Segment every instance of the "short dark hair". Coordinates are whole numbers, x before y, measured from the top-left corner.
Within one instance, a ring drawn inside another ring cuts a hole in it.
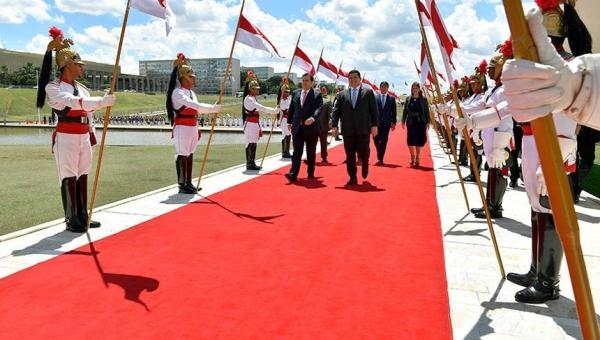
[[[314,81],[314,76],[312,74],[308,73],[304,73],[301,78],[304,78],[305,76],[309,76],[311,81]]]
[[[383,87],[384,85],[388,87],[389,87],[389,83],[387,81],[383,81],[380,83],[380,87]]]
[[[355,69],[354,69],[350,71],[349,70],[349,75],[354,74],[356,74],[360,79],[361,77],[361,75],[359,71]]]

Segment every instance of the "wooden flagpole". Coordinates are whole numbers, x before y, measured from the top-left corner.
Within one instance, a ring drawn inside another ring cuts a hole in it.
[[[324,50],[324,48],[323,47],[319,58],[318,61],[317,67],[315,72],[315,76],[317,75],[320,69],[320,61],[321,61]],[[314,88],[318,88],[319,83],[312,84]]]
[[[437,127],[437,121],[434,114],[433,110],[430,110],[430,120],[432,121],[433,129],[436,133],[437,139],[438,137],[438,142],[444,153],[448,152],[447,151],[442,142],[442,138],[439,131]],[[432,99],[432,97],[429,93],[428,89],[424,87],[424,92],[427,99],[428,97],[428,102],[432,103],[433,104],[434,99]],[[449,160],[451,161],[450,157]]]
[[[476,158],[467,128],[465,127],[462,132],[463,136],[463,141],[465,142],[472,169],[476,182],[486,217],[486,220],[494,248],[495,254],[499,267],[502,279],[506,279],[505,271],[501,257],[493,225],[491,219],[489,208],[482,185],[480,175],[478,170]],[[455,103],[459,118],[463,118],[464,116],[459,98],[455,87],[450,85],[454,102]],[[452,78],[449,70],[446,68],[447,77],[449,83]],[[441,51],[442,55],[445,52]]]
[[[104,150],[105,142],[112,106],[106,108],[104,117],[103,128],[97,164],[90,202],[90,204],[86,229],[88,228],[92,220],[93,211],[98,185]],[[128,18],[130,7],[130,0],[128,0],[122,24],[115,62],[112,75],[111,86],[108,94],[114,94],[115,89],[119,74],[119,66],[122,49]]]
[[[333,89],[334,92],[329,100],[333,102],[335,99],[336,94],[335,91],[337,91],[337,87],[340,73],[341,72],[341,68],[343,65],[343,58],[340,63],[340,65],[337,71],[336,78]],[[328,144],[330,144],[332,142],[333,134],[334,133],[332,133],[328,140]]]
[[[419,20],[420,29],[423,41],[426,48],[426,54],[427,56],[431,74],[434,81],[434,86],[438,96],[442,103],[445,103],[439,84],[433,61],[431,55],[421,16],[418,10],[418,4],[419,0],[415,0],[416,7]],[[451,138],[452,134],[451,128],[446,114],[443,113],[444,122],[446,127],[447,142],[450,146],[456,169],[460,182],[467,209],[468,210],[470,209],[468,199],[461,171],[456,152],[456,150]],[[438,105],[434,103],[437,106]]]
[[[544,117],[533,120],[531,124],[543,173],[546,181],[553,217],[564,251],[567,262],[574,293],[576,306],[583,338],[596,340],[600,338],[600,333],[581,245],[578,223],[571,192],[565,172],[552,115],[550,114]],[[513,50],[515,58],[530,60],[535,62],[539,61],[537,50],[529,31],[528,24],[523,14],[523,8],[520,0],[503,0],[503,2],[513,41]]]
[[[465,142],[471,165],[472,170],[474,175],[486,217],[488,228],[494,248],[495,254],[499,267],[502,278],[506,279],[505,271],[499,249],[493,225],[491,220],[489,208],[483,189],[475,154],[467,128],[465,127],[462,132],[463,136],[463,141]],[[459,118],[463,118],[464,116],[456,90],[453,86],[452,88],[452,92]]]
[[[272,118],[271,128],[268,140],[266,145],[265,148],[261,162],[259,167],[263,168],[262,167],[268,151],[268,147],[270,143],[272,136],[274,128],[276,117]],[[293,54],[286,76],[289,82],[289,77],[295,56],[295,52],[298,46],[299,46],[299,42],[302,34],[302,32],[300,32],[294,50]]]
[[[240,23],[241,18],[245,4],[245,0],[242,0],[242,2],[234,35],[233,40],[228,59],[228,63],[224,73],[223,79],[221,84],[220,93],[216,104],[221,104],[223,99],[228,78],[232,63],[232,58],[234,50],[237,37],[239,31]],[[218,115],[219,114],[212,116],[211,124],[211,128],[209,136],[205,150],[199,174],[196,187],[200,190],[200,186],[202,177],[203,177],[207,159],[213,136]]]

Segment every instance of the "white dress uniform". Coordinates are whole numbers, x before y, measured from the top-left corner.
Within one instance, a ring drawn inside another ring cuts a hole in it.
[[[77,81],[72,84],[59,80],[48,82],[45,88],[50,106],[59,116],[55,134],[53,136],[53,151],[59,174],[59,184],[65,178],[73,177],[78,178],[82,175],[87,175],[91,166],[92,158],[92,145],[91,141],[95,141],[95,134],[93,122],[93,111],[101,107],[100,101],[102,97],[91,97],[86,87]]]
[[[280,126],[282,131],[282,137],[285,139],[286,136],[291,136],[291,124],[288,123],[288,117],[287,113],[291,103],[291,96],[287,96],[289,97],[285,99],[282,98],[280,101],[279,106],[281,110],[281,117],[279,123]]]
[[[522,142],[522,168],[524,184],[532,209],[536,212],[547,213],[551,213],[551,210],[544,207],[540,204],[540,178],[538,178],[540,169],[540,161],[534,137],[528,124],[523,124],[524,135]],[[553,120],[556,128],[562,155],[565,163],[565,170],[568,172],[575,172],[574,165],[576,164],[577,138],[576,131],[577,123],[571,119],[566,117],[563,113],[553,113]]]
[[[488,166],[491,168],[501,168],[506,165],[505,152],[505,148],[510,147],[510,142],[513,136],[513,122],[511,117],[500,118],[501,118],[495,126],[489,127],[482,130],[482,136],[484,152]],[[501,85],[491,91],[485,103],[487,108],[494,107],[501,102],[505,100],[503,85]]]
[[[246,141],[246,145],[257,143],[262,135],[262,130],[259,124],[259,113],[262,112],[272,114],[277,112],[277,109],[264,106],[257,102],[256,97],[251,95],[247,95],[243,102],[244,109],[246,113],[246,120],[244,124],[244,133]]]
[[[198,127],[198,114],[206,114],[215,112],[214,105],[199,103],[193,90],[181,87],[177,87],[173,92],[172,97],[173,107],[176,112],[175,121],[173,129],[173,136],[176,153],[175,157],[180,156],[189,156],[195,152],[199,140],[200,134]]]

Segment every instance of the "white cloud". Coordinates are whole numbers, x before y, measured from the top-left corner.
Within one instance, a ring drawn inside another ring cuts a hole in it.
[[[43,0],[28,0],[25,7],[20,4],[18,4],[13,0],[0,0],[0,8],[3,8],[0,12],[0,23],[20,24],[25,23],[28,17],[30,17],[38,21],[47,21],[52,19],[49,13],[50,5]]]
[[[55,5],[60,11],[70,13],[83,13],[93,15],[111,14],[117,16],[122,16],[124,12],[126,2],[119,0],[105,0],[101,1],[95,0],[55,0]]]
[[[50,42],[50,38],[46,35],[43,35],[39,34],[35,36],[34,36],[30,42],[25,46],[25,50],[29,52],[42,54],[45,53],[47,47],[49,42]]]
[[[234,55],[245,66],[270,65],[280,72],[287,71],[298,33],[302,32],[301,46],[315,64],[324,46],[324,58],[337,65],[343,58],[345,71],[355,67],[364,72],[370,80],[378,82],[385,80],[397,85],[397,90],[403,93],[405,80],[409,84],[417,78],[412,60],[418,61],[420,56],[420,38],[414,0],[362,0],[348,1],[342,0],[320,1],[306,12],[308,20],[277,18],[265,12],[253,0],[247,0],[244,12],[247,18],[261,28],[283,55],[289,58],[283,60],[238,43]],[[149,59],[174,59],[179,51],[192,58],[226,57],[229,53],[233,36],[233,25],[239,12],[239,0],[180,0],[169,2],[177,18],[177,25],[168,38],[164,36],[164,21],[150,17],[145,24],[130,24],[127,28],[121,64],[123,73],[138,73],[138,60]],[[445,17],[446,26],[462,47],[456,53],[457,76],[472,72],[474,66],[492,55],[494,47],[508,37],[508,29],[501,4],[496,6],[491,20],[478,17],[473,5],[480,3],[493,4],[496,0],[468,0],[458,3],[448,0],[444,7],[452,6],[451,14]],[[109,63],[114,62],[120,27],[95,25],[87,27],[67,30],[67,35],[75,40],[75,47],[85,59]],[[55,0],[56,5],[63,11],[77,10],[85,13],[122,15],[124,1],[107,1]],[[48,41],[47,37],[38,35],[27,46],[28,50],[43,51]],[[439,69],[443,71],[439,50],[433,34],[429,34],[433,54]],[[531,0],[524,5],[531,8]],[[294,68],[292,72],[302,72]]]

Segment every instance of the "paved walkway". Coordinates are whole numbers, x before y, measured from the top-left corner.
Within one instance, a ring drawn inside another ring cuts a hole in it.
[[[565,260],[561,269],[561,299],[541,305],[526,305],[515,302],[514,295],[521,287],[501,278],[486,221],[474,218],[467,210],[454,165],[450,165],[448,158],[437,143],[437,136],[431,132],[432,150],[436,172],[437,192],[443,232],[453,332],[455,339],[581,339],[568,269]],[[530,207],[521,181],[520,187],[508,190],[504,198],[504,218],[492,221],[506,272],[525,272],[529,269],[531,249]],[[580,203],[576,206],[581,232],[582,246],[598,314],[600,313],[600,200],[584,192]],[[467,184],[466,187],[471,207],[481,207],[481,202],[476,184]],[[462,169],[463,177],[469,174],[467,167]]]
[[[562,266],[561,299],[543,305],[526,305],[515,303],[513,295],[521,288],[501,279],[485,221],[475,219],[468,214],[454,168],[437,143],[436,136],[432,133],[431,138],[436,178],[438,202],[442,223],[453,330],[455,339],[581,339],[566,262]],[[87,237],[66,232],[61,218],[11,234],[0,237],[0,278],[4,277],[86,244]],[[90,231],[90,239],[96,240],[109,236],[185,205],[196,197],[177,194],[177,189],[174,185],[95,209],[95,218],[103,222],[105,227]],[[506,271],[524,271],[528,269],[530,258],[530,246],[529,207],[524,190],[521,186],[516,189],[509,189],[505,197],[505,218],[495,221],[494,225]],[[597,310],[600,314],[600,235],[600,199],[584,194],[581,201],[577,206],[583,247]],[[244,172],[242,165],[208,175],[203,181],[203,195],[209,195],[254,178],[257,174]],[[288,164],[277,155],[266,159],[263,173],[275,170]],[[480,206],[479,195],[475,185],[468,183],[467,188],[472,208]],[[403,165],[408,160],[393,160]],[[463,175],[469,171],[463,167]]]

